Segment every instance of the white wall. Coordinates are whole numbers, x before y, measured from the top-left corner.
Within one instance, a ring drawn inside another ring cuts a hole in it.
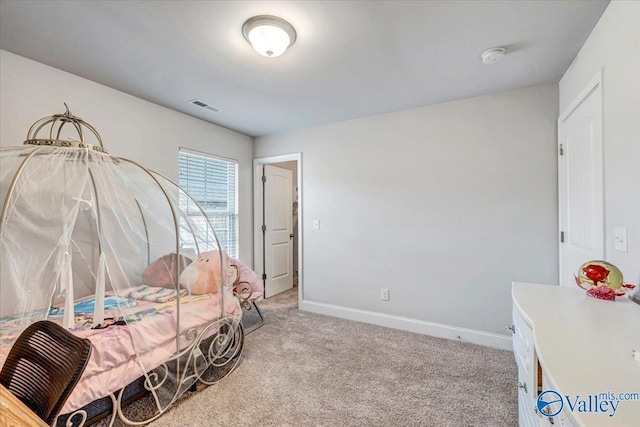
[[[240,258],[251,266],[253,257],[252,216],[252,173],[253,141],[250,137],[137,98],[99,84],[5,51],[0,50],[0,146],[21,145],[31,124],[42,117],[64,112],[63,102],[67,102],[72,112],[96,127],[109,151],[115,155],[132,159],[177,180],[178,168],[178,147],[184,147],[239,160],[239,210]]]
[[[408,328],[437,333],[445,331],[426,322],[430,322],[504,335],[504,326],[510,323],[510,284],[513,280],[558,283],[556,120],[558,116],[557,85],[546,85],[511,91],[454,102],[257,138],[254,150],[256,157],[303,152],[304,214],[304,308]],[[380,288],[390,288],[391,301],[383,302],[380,298]],[[320,231],[311,230],[312,219],[320,219]],[[456,337],[460,331],[452,330],[439,335]],[[483,341],[479,337],[462,333],[464,339]]]
[[[621,269],[627,281],[638,284],[640,280],[640,24],[640,1],[613,1],[609,5],[559,84],[560,112],[564,111],[599,70],[603,68],[603,127],[604,159],[606,258]],[[616,226],[628,227],[628,253],[614,251],[614,230]]]

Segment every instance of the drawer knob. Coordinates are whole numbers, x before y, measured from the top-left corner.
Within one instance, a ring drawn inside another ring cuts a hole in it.
[[[510,330],[514,335],[515,333],[515,327],[514,325],[510,325],[505,327],[506,330]]]
[[[518,388],[522,389],[526,392],[524,393],[528,393],[528,392],[527,388],[526,383],[522,383],[518,382]]]

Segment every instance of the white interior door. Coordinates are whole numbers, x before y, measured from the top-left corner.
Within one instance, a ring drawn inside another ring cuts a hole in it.
[[[265,299],[294,287],[293,286],[293,251],[292,200],[292,171],[269,165],[264,165],[264,228],[264,271],[266,275],[265,286]]]
[[[587,261],[604,258],[604,213],[602,119],[601,86],[598,82],[585,96],[575,102],[576,107],[559,119],[559,141],[560,145],[559,168],[560,228],[561,232],[560,257],[560,284],[566,286],[575,286],[574,275],[578,274],[578,268]]]

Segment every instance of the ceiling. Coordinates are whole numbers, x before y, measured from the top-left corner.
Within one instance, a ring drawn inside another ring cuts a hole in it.
[[[164,106],[252,136],[257,136],[417,107],[511,89],[558,82],[606,8],[608,1],[193,1],[4,1],[0,1],[0,48],[49,65]],[[282,57],[268,59],[257,54],[241,35],[243,21],[259,14],[273,14],[288,20],[296,28],[298,40]],[[483,66],[479,55],[486,49],[498,46],[506,47],[507,53],[502,62]],[[223,110],[217,114],[187,103],[196,97]]]

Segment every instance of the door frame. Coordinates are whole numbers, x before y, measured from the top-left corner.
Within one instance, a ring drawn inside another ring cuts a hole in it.
[[[262,280],[263,263],[262,228],[263,200],[263,188],[261,180],[263,165],[292,161],[297,161],[297,179],[296,183],[298,190],[298,221],[297,228],[294,232],[298,240],[298,298],[299,306],[303,299],[304,280],[303,265],[303,217],[304,213],[303,206],[302,175],[302,152],[288,154],[256,158],[253,161],[254,228],[253,233],[253,244],[254,248],[253,267]]]
[[[600,88],[601,139],[602,183],[602,197],[603,241],[601,251],[603,259],[606,259],[606,213],[604,208],[606,205],[606,193],[604,183],[604,115],[603,74],[603,70],[600,68],[596,74],[569,105],[559,117],[557,124],[557,129],[558,137],[557,142],[558,164],[558,233],[565,231],[563,222],[564,214],[563,205],[565,184],[564,181],[564,163],[560,158],[560,144],[562,144],[563,138],[562,128],[564,124],[571,116],[586,100],[595,91]],[[570,286],[570,284],[563,283],[563,265],[564,267],[563,243],[558,235],[559,259],[559,286]]]

